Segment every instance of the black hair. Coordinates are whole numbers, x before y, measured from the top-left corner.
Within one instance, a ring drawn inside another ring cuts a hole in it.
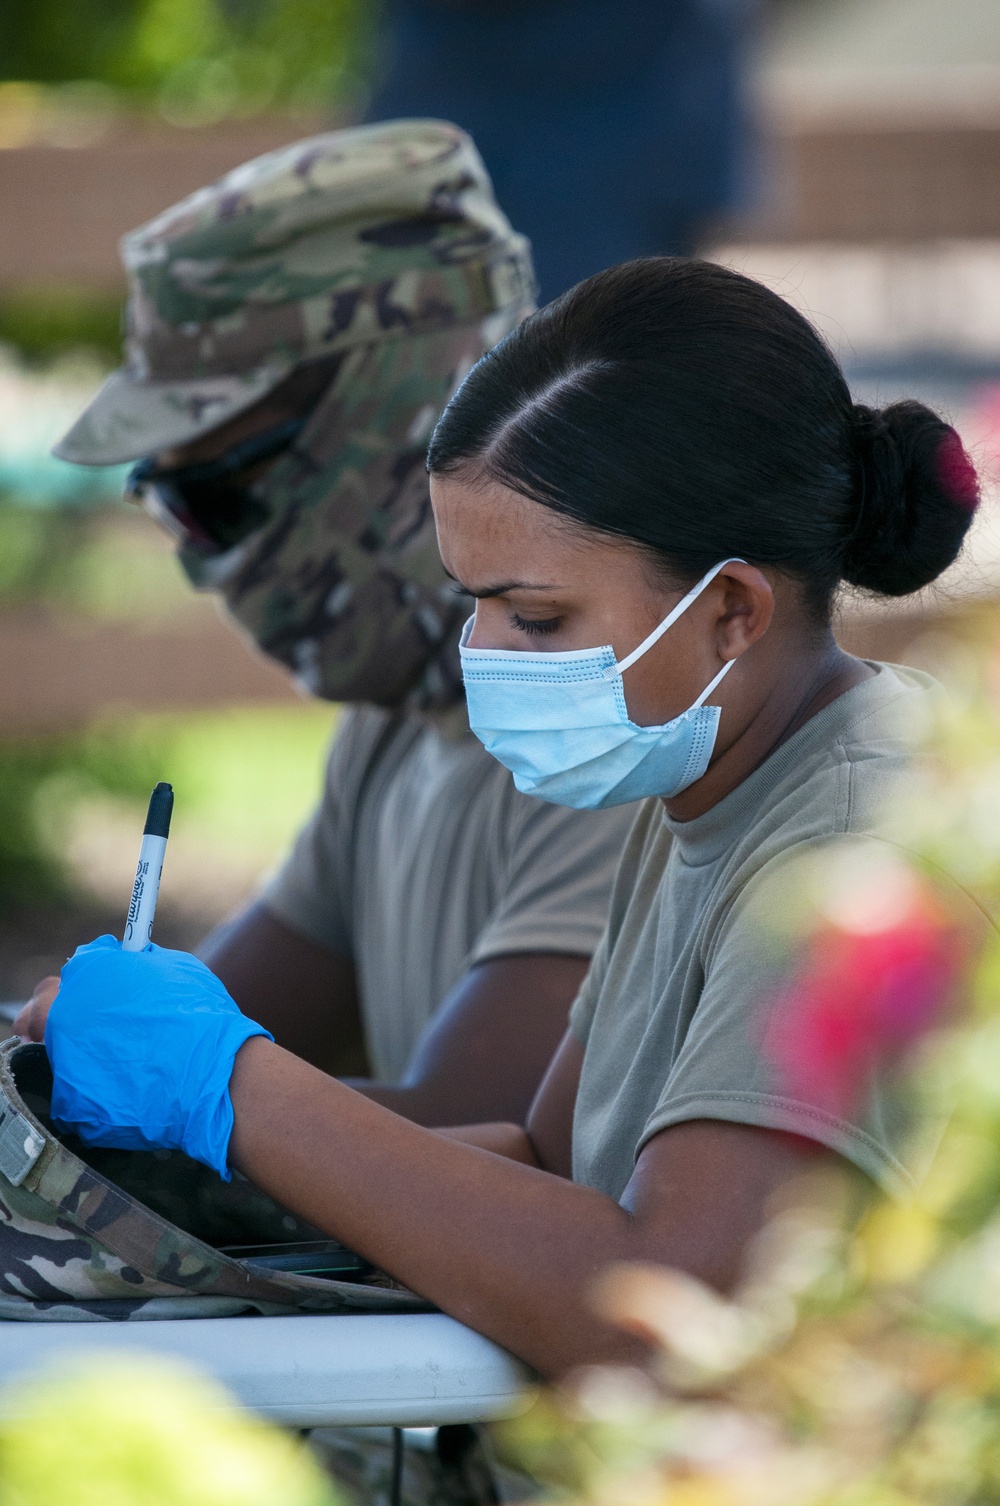
[[[526,320],[473,368],[440,419],[428,449],[431,474],[471,473],[493,479],[585,525],[641,544],[672,579],[694,580],[727,555],[775,567],[800,580],[809,609],[825,619],[840,580],[889,596],[902,596],[931,582],[957,557],[979,496],[975,472],[954,430],[919,401],[899,402],[879,411],[855,404],[834,357],[806,319],[765,286],[713,263],[677,258],[646,258],[596,274]]]

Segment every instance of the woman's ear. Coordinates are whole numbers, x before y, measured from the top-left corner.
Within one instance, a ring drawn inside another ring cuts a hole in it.
[[[722,599],[718,622],[718,645],[720,656],[727,659],[737,658],[761,638],[771,624],[775,608],[775,596],[772,584],[761,570],[754,566],[740,562],[730,562],[721,570],[718,581],[722,587]]]

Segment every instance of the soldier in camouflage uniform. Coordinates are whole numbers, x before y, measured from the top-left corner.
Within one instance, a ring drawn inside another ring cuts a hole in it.
[[[529,249],[498,208],[476,150],[462,131],[441,122],[409,121],[323,135],[249,163],[126,237],[121,248],[129,279],[124,366],[107,381],[55,452],[81,465],[136,460],[129,491],[176,534],[182,566],[196,587],[216,591],[247,634],[318,696],[353,704],[335,739],[327,797],[285,868],[301,867],[301,843],[336,847],[309,887],[282,879],[206,952],[239,1004],[288,1045],[318,1059],[296,1028],[296,1012],[317,1003],[335,1048],[351,992],[359,986],[366,1025],[404,1022],[396,1069],[439,1026],[425,1017],[436,1010],[449,1018],[434,1091],[416,1103],[406,1087],[369,1083],[369,1094],[429,1122],[519,1115],[535,1090],[600,929],[628,815],[578,813],[526,800],[466,730],[456,640],[470,604],[455,595],[437,556],[423,455],[436,418],[470,365],[520,320],[534,297]],[[308,1238],[311,1232],[239,1178],[229,1185],[181,1156],[89,1150],[53,1141],[33,1076],[41,1063],[7,1049],[0,1063],[0,1263],[0,1315],[142,1318],[227,1311],[415,1307],[423,1304],[372,1271],[353,1282],[260,1273],[218,1247]],[[406,1469],[405,1495],[428,1502],[491,1500],[494,1487],[471,1434],[455,1428]],[[342,1433],[324,1440],[331,1466],[353,1494],[374,1500],[387,1489],[385,1452]],[[368,985],[365,957],[394,956],[403,990],[422,969],[412,938],[423,937],[440,970],[424,980],[424,1018],[406,1000]],[[382,819],[398,839],[366,876],[386,907],[363,913],[353,893],[372,829]],[[338,944],[315,921],[317,906],[351,911],[352,930]],[[46,989],[18,1027],[41,1039]],[[469,1070],[470,1021],[476,1049],[493,1053],[492,1071]],[[416,880],[405,854],[431,854],[430,879]],[[328,805],[349,803],[337,847]],[[475,867],[454,857],[464,842]]]
[[[473,145],[458,129],[433,122],[404,122],[317,137],[247,164],[123,238],[122,253],[129,279],[124,366],[111,376],[54,454],[91,466],[160,455],[225,430],[236,415],[254,414],[308,363],[317,375],[309,423],[274,455],[264,502],[251,503],[240,522],[220,518],[218,492],[231,479],[225,473],[189,479],[189,497],[160,500],[160,515],[181,535],[181,560],[194,585],[220,589],[232,614],[266,651],[292,668],[310,691],[338,701],[449,703],[457,696],[453,656],[438,651],[466,610],[448,590],[437,554],[424,469],[425,446],[437,415],[464,372],[532,305],[533,281],[529,249],[500,213]],[[139,468],[133,489],[154,492],[176,466]]]
[[[434,421],[468,368],[530,309],[534,286],[529,247],[499,209],[474,145],[459,128],[437,121],[400,121],[321,135],[250,162],[125,237],[121,249],[129,280],[124,366],[110,377],[55,452],[81,465],[137,460],[129,488],[178,538],[181,564],[196,587],[216,591],[247,634],[318,696],[351,704],[333,745],[326,797],[284,867],[249,911],[206,944],[203,954],[241,1006],[293,1051],[343,1075],[357,996],[375,1077],[365,1090],[389,1106],[429,1124],[521,1116],[565,1026],[566,1012],[603,926],[611,879],[629,819],[625,812],[579,813],[527,800],[467,731],[456,644],[470,605],[446,578],[436,550],[424,456]]]

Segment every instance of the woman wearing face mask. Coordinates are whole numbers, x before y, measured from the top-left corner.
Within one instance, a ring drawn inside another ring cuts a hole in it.
[[[45,1035],[55,1074],[54,1114],[97,1142],[180,1146],[225,1174],[229,1165],[420,1293],[552,1375],[579,1363],[637,1358],[642,1348],[595,1316],[587,1299],[595,1274],[614,1261],[642,1260],[680,1267],[725,1289],[776,1188],[820,1157],[847,1163],[891,1189],[909,1185],[892,1098],[879,1076],[849,1112],[802,1088],[790,1094],[766,1054],[754,1010],[776,978],[754,911],[772,875],[803,846],[877,835],[878,808],[907,754],[899,726],[935,692],[922,674],[851,658],[837,647],[828,624],[831,596],[840,581],[898,596],[931,582],[957,555],[977,501],[975,474],[954,431],[917,402],[876,413],[853,405],[839,368],[809,325],[783,301],[753,282],[708,264],[654,258],[595,276],[523,324],[473,370],[439,424],[428,457],[444,564],[478,603],[463,649],[471,725],[526,791],[560,803],[589,808],[643,799],[619,875],[608,930],[525,1126],[495,1125],[438,1133],[405,1122],[274,1046],[192,959],[166,952],[125,955],[106,937],[68,963]]]

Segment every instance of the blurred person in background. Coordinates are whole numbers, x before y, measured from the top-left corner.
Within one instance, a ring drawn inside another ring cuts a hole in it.
[[[630,820],[628,811],[573,812],[524,797],[468,730],[458,658],[458,634],[471,606],[446,578],[437,552],[425,464],[426,443],[445,402],[473,362],[531,308],[534,286],[528,247],[499,210],[470,138],[446,124],[411,121],[324,135],[250,162],[124,238],[123,253],[130,280],[125,365],[110,377],[56,451],[80,465],[137,460],[129,489],[179,537],[181,563],[196,587],[218,591],[235,620],[318,696],[349,703],[332,745],[323,801],[256,902],[205,942],[201,953],[243,1008],[295,1054],[334,1073],[358,1061],[359,1016],[375,1082],[355,1084],[402,1115],[433,1125],[524,1115],[566,1023],[567,1013],[605,923],[611,880]],[[17,1025],[24,1034],[58,982],[46,979]]]
[[[543,303],[596,271],[630,258],[650,254],[690,254],[719,217],[737,207],[744,190],[748,126],[740,62],[758,0],[386,0],[382,73],[369,109],[369,119],[428,115],[456,121],[476,139],[500,201],[531,242]]]

